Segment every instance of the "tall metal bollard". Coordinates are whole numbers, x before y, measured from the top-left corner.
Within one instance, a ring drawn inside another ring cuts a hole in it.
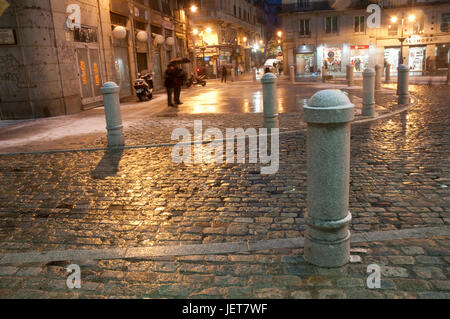
[[[263,87],[263,97],[264,119],[264,127],[269,129],[274,128],[278,128],[279,124],[278,113],[276,109],[276,86],[277,78],[275,74],[269,72],[264,75],[261,80]]]
[[[363,71],[363,99],[362,116],[368,116],[375,117],[375,103],[374,99],[375,93],[375,72],[372,68],[368,68]]]
[[[346,67],[346,73],[348,86],[352,86],[353,85],[354,77],[354,68],[352,64],[347,64]]]
[[[381,88],[382,70],[383,69],[382,65],[378,64],[376,64],[375,67],[375,90],[380,90]]]
[[[231,81],[234,82],[235,82],[236,78],[235,69],[233,68],[231,68]]]
[[[348,227],[351,220],[349,209],[350,139],[350,122],[354,117],[354,106],[343,92],[339,90],[322,90],[313,95],[304,108],[307,125],[307,168],[308,180],[307,185],[308,189],[307,200],[307,231],[304,252],[305,259],[312,264],[323,267],[339,267],[349,262],[350,252],[350,233]]]
[[[120,90],[119,86],[113,82],[106,82],[101,89],[103,95],[104,103],[105,114],[107,126],[107,133],[108,145],[109,147],[120,146],[124,146],[124,137],[120,106],[119,92]]]
[[[390,72],[391,64],[387,63],[386,65],[385,76],[385,83],[389,83],[390,81]]]
[[[256,77],[256,67],[253,67],[252,70],[252,78],[253,82],[256,82],[257,78]]]
[[[398,104],[408,104],[409,102],[409,92],[408,88],[409,76],[409,68],[405,65],[401,64],[398,68],[398,82],[397,86],[398,90]]]
[[[294,66],[290,66],[290,83],[293,84],[295,83],[295,71]]]

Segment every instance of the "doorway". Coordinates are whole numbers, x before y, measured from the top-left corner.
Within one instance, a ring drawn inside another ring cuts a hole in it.
[[[96,45],[83,44],[78,46],[76,50],[78,66],[81,92],[81,100],[83,105],[91,104],[97,102],[102,101],[102,95],[101,90],[102,82],[100,58],[100,54],[98,46]]]

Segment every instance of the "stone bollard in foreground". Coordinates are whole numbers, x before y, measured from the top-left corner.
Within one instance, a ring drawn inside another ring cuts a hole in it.
[[[397,86],[398,96],[398,104],[408,104],[409,102],[409,93],[408,89],[409,75],[409,68],[405,65],[401,64],[398,68],[398,82]]]
[[[386,64],[385,77],[385,83],[389,83],[390,81],[390,72],[391,64],[387,63],[389,64]]]
[[[235,82],[236,78],[235,69],[233,68],[231,68],[231,81],[234,82]]]
[[[376,64],[375,67],[375,90],[380,90],[381,88],[382,70],[383,69],[382,65],[378,64]]]
[[[352,64],[347,64],[346,69],[346,74],[348,86],[352,86],[354,81],[354,68]]]
[[[252,78],[253,82],[256,82],[257,81],[256,74],[256,67],[253,67],[252,70]]]
[[[124,137],[122,121],[121,115],[119,94],[120,88],[116,83],[112,82],[106,82],[101,89],[103,95],[104,103],[105,114],[107,126],[107,131],[108,147],[123,146],[124,144]]]
[[[290,83],[293,84],[295,83],[295,71],[294,66],[290,66]]]
[[[375,72],[372,68],[368,68],[363,71],[363,99],[362,116],[368,116],[375,117],[375,103],[374,99],[375,95]]]
[[[307,231],[304,252],[305,260],[315,265],[323,267],[339,267],[348,263],[350,255],[350,239],[349,224],[351,220],[349,209],[350,140],[350,122],[354,117],[354,106],[343,92],[339,90],[322,90],[313,95],[304,108],[304,114],[307,125],[307,173],[308,177],[307,186],[308,190],[307,199]]]
[[[263,87],[263,97],[264,119],[264,127],[269,129],[274,128],[278,128],[279,124],[278,113],[276,109],[276,86],[277,78],[275,74],[269,72],[264,75],[261,80]]]

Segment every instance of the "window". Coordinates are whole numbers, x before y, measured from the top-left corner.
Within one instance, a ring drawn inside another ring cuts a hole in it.
[[[308,19],[302,19],[300,20],[299,21],[299,31],[300,35],[305,36],[311,35],[310,34],[310,30],[309,26],[310,20]]]
[[[365,16],[355,16],[354,19],[354,32],[359,33],[363,33],[365,30]]]
[[[423,18],[415,22],[413,26],[413,34],[422,34],[424,31],[424,20]]]
[[[311,6],[311,0],[297,0],[297,7],[300,8],[307,8]]]
[[[338,17],[336,16],[328,16],[330,17],[326,17],[326,29],[325,27],[326,33],[331,33],[338,32]]]
[[[239,16],[240,20],[242,17],[241,13],[241,9],[239,6]]]
[[[441,22],[440,31],[443,32],[450,32],[450,13],[442,13],[441,18]]]
[[[234,4],[233,10],[234,8],[234,15],[235,17],[237,12],[236,11],[236,6]]]

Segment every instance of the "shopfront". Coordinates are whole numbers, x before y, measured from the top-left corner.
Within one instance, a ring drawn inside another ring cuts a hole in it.
[[[437,44],[436,47],[436,69],[439,70],[447,69],[448,68],[448,64],[450,61],[450,50],[449,52],[450,47],[450,43],[445,43],[443,44]]]
[[[397,72],[398,65],[400,53],[400,48],[398,47],[388,47],[384,49],[384,58],[385,62],[390,64],[390,70],[391,74],[396,74]]]
[[[426,53],[426,46],[410,46],[409,49],[409,53],[408,64],[410,71],[415,73],[422,74],[422,73],[425,69]]]
[[[354,45],[350,46],[350,62],[354,67],[354,71],[357,72],[363,72],[363,70],[369,67],[369,45]]]
[[[307,45],[303,45],[293,50],[294,51],[296,70],[296,76],[309,76],[314,74],[315,70],[315,47]]]
[[[342,58],[342,46],[327,46],[319,46],[318,50],[318,65],[317,63],[318,68],[325,66],[329,75],[340,75],[344,72],[342,68],[343,63]]]

